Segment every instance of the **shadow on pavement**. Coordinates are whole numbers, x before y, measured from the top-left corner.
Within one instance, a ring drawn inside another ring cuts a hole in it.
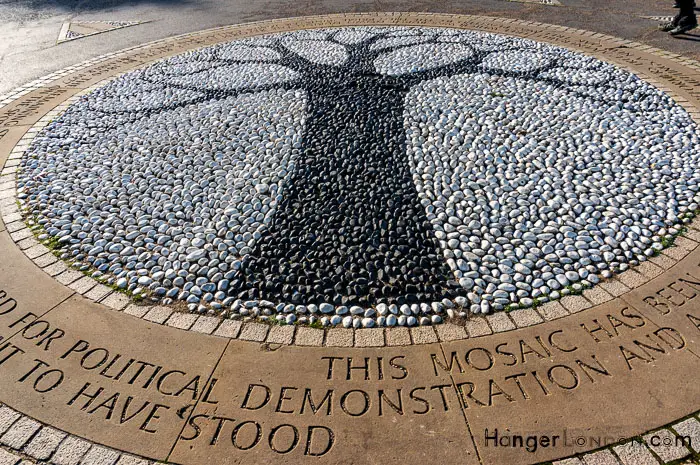
[[[700,42],[700,35],[698,34],[691,34],[687,33],[681,35],[675,36],[676,39],[680,39],[682,40]]]
[[[48,17],[59,14],[71,14],[90,13],[126,7],[135,7],[140,5],[167,6],[171,5],[178,6],[196,3],[207,3],[194,0],[0,0],[0,23],[7,21],[16,21],[21,22]]]

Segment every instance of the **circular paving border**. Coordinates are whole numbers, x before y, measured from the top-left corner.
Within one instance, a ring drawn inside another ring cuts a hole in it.
[[[530,362],[526,356],[549,361],[550,365],[541,373],[535,370],[528,381],[537,383],[544,394],[542,405],[573,400],[570,396],[582,396],[583,400],[575,400],[576,407],[569,408],[569,419],[575,411],[597,424],[601,419],[591,418],[580,406],[587,400],[598,405],[591,409],[599,413],[607,409],[612,418],[617,418],[621,434],[616,437],[630,437],[672,422],[697,410],[697,396],[692,382],[672,402],[660,387],[650,381],[660,375],[663,379],[683,378],[697,368],[697,337],[691,332],[699,328],[696,302],[698,269],[697,241],[700,240],[697,220],[678,238],[675,245],[655,258],[579,295],[543,307],[467,320],[464,326],[449,324],[433,327],[324,330],[310,327],[278,326],[175,313],[165,307],[140,307],[128,304],[120,295],[58,263],[50,252],[33,238],[32,232],[24,227],[14,198],[14,175],[19,160],[34,135],[69,104],[68,99],[102,84],[119,73],[194,48],[237,38],[295,29],[333,27],[347,25],[407,25],[475,29],[549,42],[599,57],[638,75],[673,97],[698,121],[700,67],[694,62],[647,46],[598,34],[536,23],[483,17],[413,14],[350,14],[255,23],[226,27],[157,42],[109,55],[46,77],[0,100],[0,157],[6,162],[0,178],[0,209],[8,234],[4,233],[3,251],[10,247],[2,274],[10,281],[1,283],[0,323],[9,323],[0,333],[9,342],[1,346],[6,352],[18,348],[4,361],[9,370],[22,355],[33,353],[38,357],[60,345],[67,331],[61,328],[76,326],[73,330],[86,336],[92,334],[106,345],[115,335],[99,325],[109,322],[113,328],[123,326],[126,328],[153,328],[123,317],[100,312],[102,306],[87,303],[86,298],[166,326],[263,344],[264,353],[281,360],[268,359],[270,367],[263,366],[260,375],[277,376],[289,368],[281,368],[278,372],[270,366],[289,367],[283,360],[293,349],[279,349],[283,345],[310,346],[299,350],[314,358],[311,351],[324,351],[325,355],[305,369],[313,368],[317,376],[325,365],[328,372],[323,386],[340,378],[331,371],[347,361],[347,384],[357,387],[354,391],[347,386],[339,408],[349,418],[365,418],[361,400],[357,411],[357,398],[369,395],[355,382],[355,374],[365,372],[364,379],[385,379],[382,359],[387,356],[386,377],[398,381],[409,377],[417,368],[401,363],[416,354],[430,355],[418,366],[427,371],[417,376],[421,382],[428,374],[448,381],[445,385],[420,384],[410,391],[413,414],[421,415],[419,405],[428,406],[422,414],[430,416],[437,406],[432,398],[421,397],[424,392],[439,393],[445,414],[449,411],[451,419],[435,429],[449,430],[455,409],[449,410],[446,392],[453,388],[471,445],[461,444],[465,462],[500,463],[492,460],[520,457],[523,452],[489,448],[476,432],[484,421],[480,415],[472,415],[473,409],[493,407],[495,418],[512,416],[520,421],[505,420],[495,426],[523,432],[523,415],[533,407],[512,406],[508,413],[508,404],[519,404],[516,394],[528,401],[534,397],[519,381],[526,373],[512,373],[507,378],[520,392],[504,389],[493,377],[485,381],[489,395],[477,392],[475,379],[460,379],[470,368],[478,374],[490,371],[495,361],[490,358],[499,355],[504,366],[546,362]],[[213,348],[212,359],[205,346],[203,356],[179,361],[195,370],[202,366],[212,367],[207,385],[195,388],[192,411],[183,410],[178,418],[186,421],[172,445],[145,452],[142,446],[129,439],[150,434],[150,422],[142,423],[135,433],[132,430],[118,439],[109,435],[110,427],[102,427],[89,417],[86,424],[66,417],[59,407],[37,410],[36,400],[23,399],[19,392],[8,388],[8,398],[1,401],[63,430],[130,452],[161,460],[189,461],[193,457],[178,449],[178,443],[198,440],[199,434],[191,438],[186,433],[199,430],[193,424],[193,412],[213,404],[215,370],[228,370],[229,376],[236,374],[236,363],[227,352],[246,354],[252,359],[257,357],[250,349],[259,345],[234,341],[220,343],[221,350]],[[266,435],[268,454],[299,454],[299,457],[318,455],[329,457],[312,432],[325,431],[326,437],[341,439],[337,429],[303,420],[305,439],[294,440],[301,427],[285,423],[258,435]],[[551,365],[559,357],[579,350],[559,337],[573,327],[582,328],[595,344],[606,344],[607,339],[625,338],[624,330],[656,328],[643,338],[633,338],[620,344],[615,357],[608,353],[592,360],[576,358],[567,362]],[[630,384],[628,396],[642,401],[650,396],[663,406],[663,413],[654,419],[630,410],[627,415],[615,403],[630,403],[622,391],[627,383],[647,383],[646,391]],[[33,393],[45,400],[56,393],[68,371],[46,370],[41,379],[34,379]],[[597,401],[587,393],[578,394],[585,379],[593,383],[613,377],[610,398]],[[571,455],[595,448],[590,444],[578,449],[542,450],[537,455],[523,455],[533,462]],[[165,329],[148,333],[168,335],[181,334],[183,346],[199,347],[206,336]],[[353,358],[363,353],[378,358],[377,367],[366,361],[367,368],[353,365],[343,348],[356,346]],[[399,395],[399,405],[379,391],[378,409],[380,418],[382,407],[406,415]],[[289,386],[276,394],[279,403],[271,418],[283,412],[286,395],[300,388]],[[275,439],[292,431],[293,447],[283,453]],[[541,412],[541,421],[562,424],[561,414],[553,410]],[[623,361],[629,372],[623,375],[608,373],[608,363]],[[328,439],[333,454],[341,454],[329,460],[340,461],[350,451]],[[26,256],[69,288],[59,285],[18,253],[10,238]],[[56,331],[45,333],[38,323],[31,325],[31,320],[59,322]],[[238,394],[251,403],[257,384],[251,382]],[[188,447],[200,460],[218,452],[199,447]],[[658,353],[665,356],[681,350],[683,360],[662,361]],[[31,289],[13,277],[36,276]],[[24,322],[13,317],[20,314],[23,307],[34,309]],[[171,344],[156,352],[160,358],[181,344]],[[36,375],[43,365],[52,366],[40,358],[35,359],[39,365],[27,376]],[[381,442],[371,442],[366,453],[381,451]],[[84,320],[66,319],[62,313],[78,312]],[[508,344],[519,341],[520,361]],[[74,352],[88,351],[77,343],[66,349]],[[201,413],[194,418],[213,420],[214,413]],[[21,375],[14,381],[9,376],[1,382],[24,382],[28,379]],[[468,347],[461,364],[456,355],[463,347]],[[408,448],[412,444],[410,428],[404,433]],[[78,360],[80,368],[92,367],[89,361]],[[455,457],[454,450],[440,452],[443,457]],[[239,452],[246,448],[233,440],[232,445]],[[184,391],[159,395],[180,397]],[[496,398],[505,399],[505,406],[497,405]],[[373,413],[377,403],[366,406]],[[94,321],[93,311],[103,322]],[[551,391],[552,385],[564,394]],[[298,416],[304,412],[291,408]],[[251,420],[253,430],[259,425]],[[163,411],[171,407],[163,403]],[[139,336],[142,345],[148,342]],[[239,366],[240,373],[248,373]]]
[[[110,286],[166,304],[186,300],[189,311],[241,318],[353,327],[428,325],[450,318],[542,303],[577,292],[657,254],[698,207],[696,126],[684,110],[635,76],[599,61],[536,42],[453,29],[452,28],[322,29],[231,42],[171,58],[123,76],[81,98],[39,133],[22,159],[17,177],[18,197],[31,230],[74,268]],[[345,146],[357,126],[366,128],[374,120],[380,126],[363,134],[354,150]],[[430,61],[435,54],[455,55],[456,62]],[[328,159],[326,143],[338,147],[339,156]],[[318,47],[334,60],[319,60]],[[338,180],[325,181],[334,173],[345,173]],[[299,139],[302,125],[312,132]]]

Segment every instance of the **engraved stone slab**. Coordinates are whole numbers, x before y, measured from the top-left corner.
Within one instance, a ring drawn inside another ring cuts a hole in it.
[[[669,340],[677,340],[679,344],[687,344],[688,349],[700,357],[700,250],[695,250],[684,260],[663,274],[644,285],[624,295],[623,298],[660,327],[665,328],[673,328],[663,332]],[[658,353],[658,348],[654,346],[649,350]]]
[[[7,233],[3,232],[0,236],[0,249],[2,257],[0,261],[0,348],[8,344],[2,338],[7,338],[20,330],[21,324],[16,321],[22,317],[29,315],[40,316],[70,296],[74,292],[59,283],[39,269],[16,248]],[[16,349],[11,343],[4,351],[0,350],[0,359]]]
[[[434,374],[452,374],[459,398],[464,402],[465,413],[484,463],[536,463],[597,448],[591,441],[577,442],[577,437],[610,438],[609,443],[633,436],[696,411],[700,388],[699,384],[682,381],[700,366],[700,360],[680,338],[687,330],[677,325],[663,331],[641,312],[619,298],[593,309],[556,321],[525,329],[478,339],[443,344],[444,356],[436,353],[433,364]],[[558,443],[538,444],[535,450],[528,451],[523,447],[503,447],[512,435],[558,436]],[[503,443],[495,441],[495,437],[503,438]]]
[[[227,343],[223,339],[197,333],[191,333],[153,324],[111,311],[76,296],[68,300],[42,318],[18,312],[16,329],[21,331],[8,342],[21,350],[7,357],[8,351],[0,352],[0,389],[5,403],[41,421],[73,434],[102,444],[159,460],[164,460],[184,425],[184,412],[206,397],[214,381],[210,376]]]
[[[212,377],[219,380],[207,402],[200,402],[191,414],[170,459],[178,463],[348,463],[370,463],[381,457],[381,464],[404,464],[409,456],[411,462],[436,461],[440,463],[479,464],[459,402],[449,397],[453,386],[448,374],[434,375],[425,365],[433,352],[441,350],[437,344],[383,349],[356,349],[284,347],[274,351],[266,351],[248,343],[232,341]]]
[[[55,86],[51,86],[32,91],[20,99],[15,101],[0,109],[0,129],[10,127],[31,125],[37,122],[39,118],[74,94],[77,90]]]

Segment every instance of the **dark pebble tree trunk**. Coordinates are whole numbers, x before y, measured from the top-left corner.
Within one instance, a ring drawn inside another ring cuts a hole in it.
[[[308,90],[308,114],[303,140],[303,153],[287,186],[271,227],[258,242],[245,263],[234,286],[240,298],[263,299],[301,304],[329,302],[338,305],[417,302],[434,300],[449,296],[449,289],[456,285],[447,266],[438,254],[438,245],[419,200],[409,166],[404,125],[404,101],[408,89],[376,75],[360,75],[355,78],[339,75],[336,82],[328,82],[321,88]]]

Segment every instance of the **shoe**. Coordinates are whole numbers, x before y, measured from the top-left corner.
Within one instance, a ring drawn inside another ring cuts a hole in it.
[[[679,26],[678,25],[674,18],[672,21],[659,25],[659,30],[663,31],[664,32],[669,32],[677,28]]]
[[[669,34],[673,36],[682,34],[694,29],[698,27],[698,23],[693,23],[695,24],[691,24],[679,25],[672,29],[668,31]]]

